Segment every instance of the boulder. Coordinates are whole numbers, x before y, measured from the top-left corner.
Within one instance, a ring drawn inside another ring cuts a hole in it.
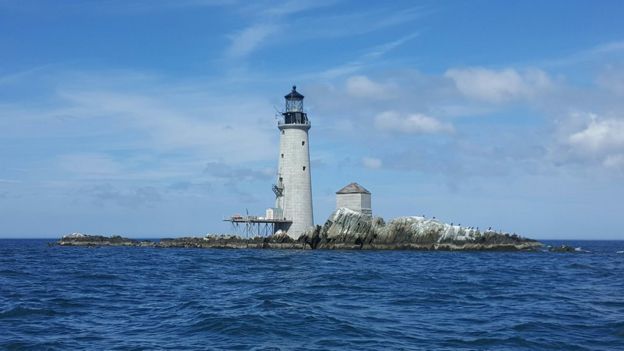
[[[563,245],[551,247],[549,249],[550,252],[561,253],[568,253],[581,252],[580,250],[576,250],[574,247],[561,244]]]

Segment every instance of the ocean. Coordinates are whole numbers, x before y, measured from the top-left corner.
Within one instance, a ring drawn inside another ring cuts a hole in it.
[[[332,251],[189,249],[48,247],[49,240],[0,240],[0,350],[9,350],[335,350],[624,350],[624,241],[565,241],[591,252],[581,253],[360,251]]]

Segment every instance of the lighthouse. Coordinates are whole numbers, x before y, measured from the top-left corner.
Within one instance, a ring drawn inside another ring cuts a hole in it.
[[[287,221],[281,224],[278,229],[286,231],[289,236],[296,239],[305,231],[314,226],[313,217],[311,182],[311,175],[308,132],[311,126],[307,116],[303,109],[303,102],[304,96],[297,91],[294,85],[292,91],[285,96],[285,109],[278,122],[278,127],[280,134],[280,144],[277,180],[273,187],[276,198],[276,215]]]

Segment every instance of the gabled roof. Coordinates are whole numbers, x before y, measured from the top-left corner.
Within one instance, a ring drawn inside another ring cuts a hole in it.
[[[357,183],[353,182],[344,187],[337,192],[335,193],[338,194],[351,194],[356,193],[371,194],[369,191]]]

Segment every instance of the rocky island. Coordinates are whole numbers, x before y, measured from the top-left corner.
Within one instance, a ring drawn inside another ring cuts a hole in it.
[[[448,224],[436,220],[416,216],[396,218],[387,223],[380,217],[373,218],[345,208],[339,208],[330,217],[325,224],[303,234],[296,240],[281,232],[265,237],[244,238],[236,235],[209,235],[202,237],[184,237],[154,241],[138,240],[115,236],[88,235],[77,233],[64,236],[54,244],[62,246],[88,246],[92,247],[105,246],[151,247],[160,248],[231,248],[316,249],[367,250],[479,250],[534,251],[543,246],[540,242],[513,234],[490,231],[482,232],[474,228]]]

